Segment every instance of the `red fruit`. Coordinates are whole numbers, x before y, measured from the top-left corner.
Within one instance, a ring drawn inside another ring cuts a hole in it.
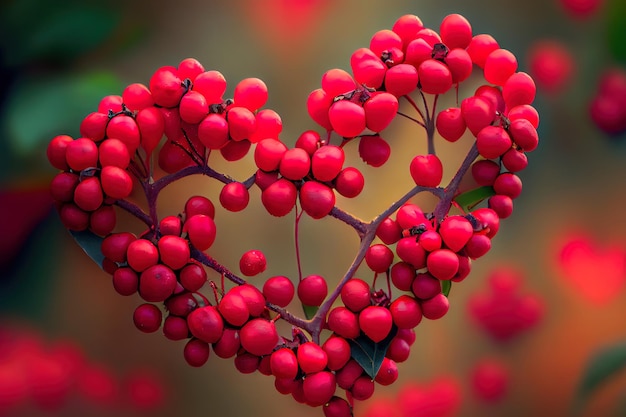
[[[243,275],[248,276],[254,276],[259,274],[265,271],[267,264],[265,256],[262,251],[258,250],[249,250],[242,255],[239,262],[239,266],[241,271]]]
[[[419,65],[418,71],[421,88],[423,92],[430,94],[445,94],[452,86],[452,75],[450,69],[443,63],[434,59],[428,59]]]
[[[73,171],[81,171],[88,168],[97,166],[98,158],[98,148],[96,144],[93,140],[86,138],[79,138],[70,142],[68,140],[65,149],[65,156],[67,164]],[[60,158],[56,163],[61,166]]]
[[[115,291],[121,295],[125,296],[129,296],[135,294],[138,290],[139,282],[139,278],[136,272],[130,268],[126,267],[121,267],[116,270],[113,274],[112,279],[112,283]]]
[[[358,152],[362,160],[367,164],[374,167],[379,167],[386,163],[390,156],[391,150],[390,144],[378,135],[368,135],[366,136],[362,136],[359,141]]]
[[[257,288],[252,285],[246,283],[235,287],[230,290],[232,292],[237,293],[242,296],[246,303],[251,316],[256,317],[260,316],[265,310],[266,301],[261,292]]]
[[[156,264],[148,268],[141,273],[139,280],[139,293],[142,298],[149,302],[160,302],[164,301],[173,294],[177,286],[176,274],[171,269],[164,265],[160,264]]]
[[[116,138],[125,143],[129,150],[129,154],[133,155],[138,148],[141,142],[141,136],[138,125],[133,117],[125,115],[117,115],[109,120],[108,124],[106,126],[106,136],[110,138]]]
[[[310,172],[311,160],[310,156],[305,149],[296,147],[296,148],[289,149],[283,153],[280,162],[279,170],[281,175],[286,178],[295,181],[301,180]]]
[[[198,139],[206,148],[214,150],[224,148],[227,144],[229,140],[228,131],[228,123],[223,115],[212,113],[204,117],[198,126]]]
[[[563,91],[570,83],[574,72],[575,64],[572,55],[565,45],[559,41],[549,40],[539,40],[530,47],[527,58],[529,65],[530,73],[541,90],[549,94],[557,94]]]
[[[178,64],[177,71],[179,76],[182,80],[189,79],[193,82],[197,77],[199,75],[205,71],[203,66],[197,59],[193,58],[185,58]]]
[[[247,78],[240,81],[236,86],[234,90],[234,99],[235,105],[244,107],[251,111],[255,111],[263,106],[267,102],[268,96],[268,92],[266,84],[261,80],[257,78]]]
[[[240,331],[240,338],[242,347],[247,351],[254,355],[261,356],[270,354],[276,346],[279,339],[279,335],[273,322],[261,318],[257,318],[250,321],[243,326]]]
[[[333,98],[339,95],[352,91],[356,88],[356,84],[351,75],[344,70],[335,68],[327,71],[323,74],[321,81],[321,87],[329,96]]]
[[[465,49],[456,48],[450,50],[445,58],[445,62],[450,70],[452,78],[452,83],[457,84],[463,82],[471,75],[473,67],[471,58]]]
[[[457,107],[452,107],[442,111],[437,114],[436,123],[436,127],[439,134],[446,140],[453,143],[462,137],[466,129],[466,125],[461,113],[461,109]]]
[[[396,363],[391,358],[385,357],[382,361],[381,365],[378,372],[375,377],[375,381],[381,385],[388,386],[392,384],[397,380],[398,376],[398,369]],[[353,386],[353,392],[356,390]]]
[[[409,264],[401,261],[394,264],[390,271],[391,281],[395,287],[402,291],[410,291],[412,285],[415,278],[416,274],[415,268]]]
[[[377,89],[382,85],[387,68],[380,58],[373,53],[369,48],[359,48],[351,55],[350,62],[353,75],[354,73],[354,78],[358,83],[363,84],[368,87]]]
[[[421,305],[423,316],[430,320],[434,320],[438,319],[442,317],[448,312],[449,308],[449,302],[446,296],[440,293],[431,298],[421,301]]]
[[[366,253],[365,258],[366,263],[371,270],[377,273],[382,273],[387,271],[390,267],[393,261],[394,255],[392,251],[384,244],[376,244],[369,247]]]
[[[428,252],[431,252],[437,249],[441,248],[442,243],[442,239],[438,232],[431,230],[427,230],[419,235],[418,243]]]
[[[207,281],[207,274],[205,269],[201,265],[194,263],[189,263],[179,271],[179,280],[181,284],[187,291],[194,292],[198,291]]]
[[[335,375],[331,372],[323,371],[312,374],[306,376],[303,383],[303,392],[306,403],[312,406],[321,406],[327,403],[334,395],[336,388],[336,382]]]
[[[518,65],[516,57],[509,51],[505,49],[496,49],[487,56],[484,67],[484,77],[488,82],[499,86],[503,86],[509,78],[511,76],[517,71]]]
[[[105,236],[112,232],[115,227],[116,223],[116,213],[113,207],[108,205],[105,205],[92,212],[89,219],[89,227],[92,232],[96,234],[101,236]]]
[[[183,231],[188,234],[188,239],[195,248],[201,251],[205,251],[211,247],[215,240],[216,234],[216,228],[215,223],[211,217],[202,214],[198,214],[187,218],[184,224]]]
[[[363,401],[370,398],[373,394],[375,389],[374,381],[368,376],[361,376],[355,380],[352,387],[350,391],[352,396],[356,400]]]
[[[100,165],[103,166],[113,165],[123,169],[127,168],[130,162],[130,155],[126,146],[123,142],[117,139],[112,138],[102,141],[98,149]]]
[[[334,307],[329,313],[327,320],[328,328],[340,336],[347,339],[353,339],[358,337],[360,333],[360,329],[357,315],[345,307]]]
[[[319,148],[312,156],[312,172],[314,177],[319,181],[325,182],[326,181],[332,181],[338,175],[342,168],[345,160],[345,155],[343,149],[337,146],[331,145],[327,145]]]
[[[158,240],[158,246],[160,259],[164,264],[175,270],[181,269],[183,267],[189,262],[190,256],[189,244],[187,240],[177,236],[171,235],[167,235]]]
[[[153,107],[147,107],[138,112],[135,118],[140,134],[140,145],[149,157],[160,142],[165,132],[165,120],[163,114],[159,108]]]
[[[90,177],[81,181],[74,190],[74,195],[73,199],[76,205],[81,209],[85,211],[93,211],[99,208],[103,204],[104,198],[100,182],[97,177]]]
[[[445,43],[447,47],[451,49],[456,48],[467,48],[472,39],[472,28],[468,20],[459,14],[450,14],[443,19],[440,28],[440,32],[443,43]]]
[[[390,125],[397,113],[399,105],[397,98],[392,94],[385,92],[373,92],[370,97],[363,105],[363,107],[365,112],[366,124],[367,129],[378,133],[382,131]]]
[[[286,307],[292,300],[295,292],[295,288],[291,280],[284,276],[274,276],[265,281],[263,285],[263,294],[267,301],[280,307]]]
[[[353,167],[346,167],[339,173],[335,179],[335,190],[341,195],[348,198],[354,198],[360,194],[364,187],[364,178],[362,173],[357,169]]]
[[[427,267],[429,272],[436,278],[443,280],[450,280],[455,276],[459,268],[459,259],[455,252],[448,249],[439,249],[430,253],[427,258]]]
[[[326,368],[328,361],[328,357],[325,351],[317,344],[313,342],[307,342],[300,345],[297,350],[297,357],[298,363],[301,369],[305,374],[309,374],[321,371]]]
[[[166,66],[158,69],[151,78],[149,83],[149,87],[156,104],[163,107],[174,107],[178,105],[183,95],[185,90],[176,68],[171,66]]]
[[[165,319],[163,323],[163,333],[166,338],[170,340],[181,340],[188,339],[190,336],[188,327],[186,319],[178,316],[168,315]]]
[[[118,233],[115,233],[108,236],[102,241],[101,250],[104,256],[114,262],[122,263],[126,262],[127,249],[131,242],[137,239],[135,235],[129,232],[122,232]]]
[[[212,344],[213,350],[218,357],[226,359],[234,357],[239,351],[241,346],[239,336],[239,330],[226,327],[223,332],[222,336],[217,342]]]
[[[393,31],[387,29],[376,31],[376,33],[371,38],[369,47],[376,56],[380,56],[386,51],[396,48],[401,49],[402,47],[402,40],[398,34]]]
[[[531,122],[525,119],[512,120],[508,130],[510,137],[521,150],[528,152],[535,150],[538,145],[538,135],[536,129]]]
[[[102,168],[100,178],[104,193],[109,197],[115,199],[123,199],[127,197],[132,193],[133,185],[132,179],[126,170],[116,166],[106,166]]]
[[[270,185],[262,191],[261,200],[268,213],[274,216],[281,217],[286,215],[291,212],[296,203],[297,196],[298,192],[295,186],[291,181],[281,178]]]
[[[96,112],[92,112],[85,117],[81,122],[79,130],[82,137],[91,139],[94,141],[100,141],[105,138],[105,133],[106,127],[109,121],[108,115],[105,113]]]
[[[371,304],[371,291],[369,284],[362,280],[357,278],[352,278],[342,287],[340,295],[343,303],[347,308],[356,313],[359,312]]]
[[[321,275],[310,275],[305,277],[298,283],[297,290],[298,297],[303,304],[307,306],[320,306],[328,294],[328,289],[326,281]]]
[[[441,236],[445,245],[454,252],[460,251],[470,239],[473,233],[473,227],[468,219],[459,215],[453,215],[447,217],[442,221],[439,229],[439,233]]]
[[[328,114],[329,120],[332,128],[339,136],[350,138],[360,135],[366,127],[366,120],[365,111],[361,105],[347,100],[339,100],[331,105]]]
[[[411,265],[416,269],[420,269],[426,266],[426,251],[420,246],[415,237],[407,237],[399,240],[396,246],[396,254],[405,262]]]
[[[471,172],[474,179],[479,186],[492,186],[495,180],[500,173],[501,168],[497,162],[490,160],[478,160],[472,164],[471,168]]]
[[[352,409],[348,402],[344,399],[339,397],[334,396],[324,405],[323,410],[325,417],[352,417]]]
[[[261,360],[259,356],[255,355],[245,352],[239,352],[235,358],[234,363],[235,367],[240,373],[245,374],[249,374],[253,373],[258,370]]]
[[[202,341],[208,343],[215,343],[221,338],[224,330],[224,323],[222,317],[215,306],[205,306],[193,310],[187,317],[187,322],[190,331],[193,336]]]
[[[255,116],[257,128],[249,140],[253,143],[258,143],[261,139],[270,138],[277,139],[282,130],[282,121],[279,114],[273,110],[269,109],[264,109],[257,112]]]
[[[336,336],[330,336],[322,346],[322,349],[326,352],[328,360],[327,367],[332,371],[338,370],[344,367],[351,357],[351,350],[350,345],[344,337]]]
[[[256,129],[256,119],[254,114],[248,109],[244,107],[231,107],[228,111],[226,115],[229,127],[229,134],[232,139],[237,142],[249,139]]]
[[[242,296],[236,292],[228,291],[224,295],[220,301],[218,308],[219,313],[220,313],[226,322],[236,327],[242,326],[245,322],[246,323],[249,317],[249,311],[246,303]]]
[[[359,319],[358,317],[359,326],[366,336],[376,343],[381,341],[389,335],[393,324],[392,315],[388,308],[377,306],[368,306],[359,313]]]
[[[481,130],[491,124],[495,118],[496,114],[496,110],[492,102],[488,98],[481,96],[471,96],[462,100],[461,105],[461,112],[468,129],[471,131],[474,136],[478,135]]]
[[[413,158],[410,165],[410,173],[416,185],[426,187],[437,187],[441,182],[443,175],[443,166],[440,159],[435,154],[428,154],[426,155],[418,155]]]
[[[512,108],[521,105],[528,105],[533,102],[536,94],[536,88],[534,80],[525,72],[517,72],[508,78],[502,89],[502,95],[508,108]]]
[[[391,245],[397,242],[402,236],[402,230],[399,225],[396,221],[390,218],[385,218],[379,225],[376,232],[376,236],[383,241],[386,245]]]
[[[420,305],[414,298],[407,295],[402,295],[392,302],[389,308],[394,324],[401,329],[411,329],[417,326],[421,322],[422,316]]]
[[[467,50],[473,62],[481,68],[483,68],[488,55],[495,50],[500,47],[497,42],[491,35],[485,34],[474,35],[468,46]]]
[[[511,148],[512,142],[510,137],[506,130],[498,126],[485,126],[478,134],[476,144],[478,151],[483,158],[492,159],[500,157]]]
[[[89,225],[89,213],[82,210],[73,203],[64,203],[59,210],[59,214],[62,222],[65,227],[70,230],[77,231],[81,231],[87,229]]]
[[[190,366],[195,367],[199,367],[205,364],[209,358],[210,352],[210,348],[209,344],[202,341],[198,339],[192,338],[186,344],[183,352],[185,360]]]
[[[179,108],[180,117],[182,121],[192,124],[200,123],[207,115],[209,111],[209,107],[205,97],[201,93],[191,90],[184,95],[180,101]]]
[[[53,138],[49,143],[46,152],[48,160],[53,167],[60,170],[68,170],[69,166],[66,159],[66,150],[69,143],[73,142],[73,138],[67,135],[58,135]]]
[[[496,194],[506,195],[513,199],[517,198],[521,194],[522,188],[522,183],[520,178],[516,175],[512,173],[505,172],[500,174],[496,179],[493,185]]]
[[[385,76],[385,90],[397,97],[400,97],[411,93],[417,88],[418,82],[418,73],[416,67],[408,64],[398,64],[388,69]]]
[[[294,379],[298,372],[298,361],[296,355],[291,348],[281,348],[272,353],[270,357],[270,365],[272,374],[277,378],[286,379]]]
[[[223,100],[222,97],[227,87],[227,83],[223,75],[219,71],[211,70],[199,73],[193,81],[193,90],[201,93],[206,99],[208,104],[221,104]]]
[[[307,181],[300,187],[300,203],[303,210],[310,216],[315,219],[320,219],[328,215],[335,205],[335,195],[333,190],[327,186],[317,181]]]
[[[162,312],[155,304],[145,303],[138,306],[133,313],[133,321],[136,327],[141,331],[145,333],[151,333],[155,332],[160,328],[162,320]]]
[[[310,93],[307,99],[307,110],[309,115],[314,121],[327,130],[333,130],[329,117],[329,110],[333,102],[334,97],[330,95],[320,88],[315,90]]]
[[[128,244],[126,257],[129,265],[131,267],[137,272],[141,272],[152,266],[157,264],[159,257],[158,249],[152,242],[146,239],[137,239],[132,241]]]

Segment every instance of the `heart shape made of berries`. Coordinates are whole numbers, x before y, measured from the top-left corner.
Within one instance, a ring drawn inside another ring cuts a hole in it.
[[[81,122],[79,139],[62,134],[52,139],[46,152],[51,165],[61,171],[50,186],[62,221],[86,252],[111,276],[114,289],[122,295],[137,294],[145,301],[134,310],[134,324],[143,332],[162,331],[167,339],[186,341],[183,354],[190,366],[204,366],[211,354],[232,359],[240,373],[260,372],[274,377],[276,390],[310,406],[323,406],[325,416],[351,416],[353,401],[370,398],[377,384],[390,385],[398,378],[398,363],[406,360],[415,339],[414,329],[423,319],[436,320],[448,313],[450,286],[467,278],[472,262],[488,252],[502,220],[510,215],[523,186],[517,174],[527,166],[526,153],[537,148],[539,117],[531,104],[535,95],[535,83],[526,73],[517,71],[517,58],[488,35],[473,35],[470,23],[457,13],[444,17],[438,32],[426,27],[416,15],[401,16],[391,28],[375,32],[368,47],[355,50],[350,59],[352,73],[334,68],[322,75],[321,87],[311,92],[306,101],[308,113],[325,133],[307,130],[289,147],[279,139],[283,121],[275,111],[263,108],[269,96],[266,84],[258,78],[243,79],[234,88],[233,99],[224,99],[226,80],[220,72],[206,69],[193,57],[158,69],[146,84],[132,83],[119,95],[108,96]],[[267,261],[262,251],[252,250],[242,254],[237,274],[209,255],[217,234],[215,203],[205,196],[193,195],[181,207],[180,215],[159,217],[156,208],[157,195],[169,184],[190,175],[203,175],[222,184],[218,203],[226,210],[236,213],[248,207],[251,187],[259,187],[263,207],[271,216],[282,217],[299,208],[313,219],[333,218],[352,228],[361,240],[355,259],[334,288],[320,275],[303,276],[295,284],[285,276],[268,277],[260,289],[245,278],[264,274]],[[410,189],[371,221],[360,220],[336,205],[336,194],[349,198],[358,197],[366,182],[358,167],[345,166],[345,144],[357,140],[360,159],[375,168],[385,165],[392,149],[384,131],[397,116],[408,119],[427,133],[427,154],[414,156],[404,176],[413,180]],[[447,186],[441,186],[444,165],[435,152],[435,139],[455,142],[467,133],[476,140]],[[471,77],[475,69],[481,70],[485,83],[455,106],[437,111],[437,99]],[[214,169],[214,157],[236,162],[251,153],[258,170],[240,182]],[[126,211],[147,227],[139,236],[116,228],[116,211]],[[410,199],[425,191],[438,198],[433,210],[426,212]],[[209,282],[213,294],[203,295],[209,268],[222,275],[222,283]],[[296,295],[303,305],[304,318],[285,308]],[[354,277],[363,260],[373,275],[372,282]],[[131,200],[132,191],[145,193],[147,210]],[[282,319],[292,326],[292,334],[280,334],[275,323]],[[386,277],[386,289],[375,289],[377,275]],[[460,186],[466,176],[474,189]]]

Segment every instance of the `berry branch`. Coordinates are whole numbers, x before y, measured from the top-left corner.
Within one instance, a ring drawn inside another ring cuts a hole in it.
[[[518,173],[527,167],[527,154],[538,146],[538,115],[532,104],[536,87],[528,74],[518,71],[516,57],[488,35],[473,35],[469,21],[456,13],[444,18],[438,31],[426,27],[416,15],[401,16],[391,29],[376,31],[367,48],[358,48],[350,58],[351,71],[332,69],[323,74],[320,88],[311,92],[306,101],[308,113],[323,133],[305,130],[290,148],[281,140],[282,120],[275,111],[263,107],[269,98],[266,84],[258,78],[242,79],[234,88],[233,98],[224,98],[227,80],[217,70],[207,70],[193,57],[155,71],[147,85],[132,83],[118,96],[108,96],[81,122],[79,139],[60,134],[51,140],[47,150],[48,161],[59,171],[50,185],[62,221],[82,247],[112,276],[113,289],[122,295],[138,294],[143,301],[132,318],[138,329],[148,333],[161,330],[167,339],[185,341],[183,355],[189,366],[204,366],[211,352],[222,358],[234,358],[236,368],[245,374],[258,370],[275,378],[275,388],[310,406],[323,406],[327,417],[349,417],[352,413],[349,400],[364,400],[373,395],[375,384],[389,385],[396,380],[403,357],[396,348],[414,343],[414,330],[423,319],[438,320],[449,311],[449,287],[468,278],[473,261],[485,255],[523,188]],[[250,249],[239,258],[239,275],[206,252],[215,244],[220,217],[212,200],[199,194],[188,198],[177,215],[158,216],[157,201],[161,191],[178,180],[197,174],[218,180],[220,208],[233,213],[244,211],[251,201],[250,188],[260,189],[260,202],[270,216],[284,217],[295,210],[294,236],[299,279],[273,275],[257,286],[253,278],[264,275],[268,263],[262,250]],[[359,167],[345,166],[351,141],[363,162],[377,169],[387,163],[391,153],[387,127],[400,115],[426,131],[427,153],[416,155],[395,178],[412,181],[410,189],[368,223],[337,206],[336,195],[356,199],[365,188],[366,179]],[[299,221],[304,214],[315,220],[332,217],[354,229],[361,241],[348,269],[330,291],[325,277],[314,274],[303,277],[299,247]],[[436,141],[456,142],[466,134],[476,139],[448,185],[442,188],[444,164],[435,151]],[[220,157],[229,162],[239,161],[251,152],[257,170],[241,182],[211,168],[211,158]],[[116,210],[127,211],[148,227],[140,236],[116,228]],[[485,84],[459,102],[459,85],[474,75],[474,67],[481,69]],[[439,199],[432,212],[424,212],[412,199],[424,191]],[[128,199],[137,181],[141,184],[148,212]],[[438,110],[439,95],[454,91],[456,106]],[[302,318],[287,309],[297,295],[306,318]],[[290,335],[280,335],[275,323],[280,319],[292,325]],[[411,115],[398,111],[402,98],[416,111]],[[209,269],[221,275],[221,286],[207,278]],[[201,293],[208,282],[214,303]],[[386,285],[375,285],[378,276],[387,278]],[[155,163],[164,174],[155,180]],[[453,204],[462,210],[461,214],[450,213]],[[361,267],[363,280],[354,276]]]

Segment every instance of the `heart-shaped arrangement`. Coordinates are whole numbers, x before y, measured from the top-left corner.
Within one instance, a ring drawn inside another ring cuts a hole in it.
[[[227,82],[219,71],[205,69],[196,59],[185,59],[177,66],[159,67],[148,84],[130,84],[120,96],[108,96],[80,125],[80,139],[62,135],[52,138],[47,152],[50,163],[61,171],[50,185],[62,221],[88,253],[112,276],[113,287],[122,295],[138,294],[146,302],[135,309],[134,322],[144,332],[162,331],[169,340],[187,340],[183,354],[190,366],[203,366],[212,351],[221,358],[233,358],[239,372],[273,375],[277,390],[311,406],[323,406],[326,416],[351,416],[352,400],[365,400],[373,394],[376,383],[388,386],[398,378],[397,362],[406,360],[421,318],[437,319],[447,314],[450,283],[464,280],[470,272],[471,261],[487,254],[502,219],[510,215],[523,186],[516,173],[527,166],[526,153],[538,147],[538,114],[532,106],[536,88],[531,76],[517,70],[517,59],[488,34],[473,35],[470,23],[457,13],[444,17],[439,32],[425,27],[416,15],[400,16],[391,29],[375,32],[368,48],[357,49],[350,58],[352,73],[333,68],[323,75],[320,88],[310,93],[306,103],[310,116],[326,132],[304,131],[291,149],[279,139],[283,123],[276,111],[262,108],[268,97],[266,85],[256,77],[243,80],[235,86],[233,99],[223,99]],[[224,209],[236,213],[248,206],[251,186],[261,189],[261,203],[270,215],[283,217],[299,207],[314,220],[331,217],[352,227],[361,239],[358,253],[333,290],[320,275],[301,276],[296,285],[286,276],[270,276],[259,289],[242,278],[260,274],[267,268],[263,251],[253,250],[242,254],[239,276],[208,254],[217,234],[214,204],[206,196],[191,196],[178,216],[157,217],[156,200],[161,190],[174,181],[193,174],[205,175],[223,184],[218,201]],[[336,206],[336,193],[349,198],[357,197],[364,188],[364,176],[357,167],[345,167],[344,144],[358,140],[358,153],[365,163],[378,168],[388,160],[391,148],[381,134],[398,115],[426,130],[428,154],[414,156],[407,170],[416,185],[371,221],[363,221]],[[450,143],[459,140],[467,130],[477,139],[449,183],[442,188],[443,164],[435,153],[435,132]],[[211,168],[214,157],[235,161],[245,157],[252,147],[257,171],[241,182]],[[142,235],[116,230],[116,210],[125,210],[147,225]],[[474,94],[458,102],[459,85],[477,68],[482,70],[486,81]],[[353,276],[363,260],[374,273],[387,276],[386,290]],[[424,191],[439,199],[433,210],[426,213],[410,199]],[[222,275],[221,286],[211,282],[212,300],[199,292],[207,281],[207,267]],[[457,93],[456,106],[437,111],[438,97],[450,91]],[[137,187],[146,194],[147,211],[127,199]],[[301,318],[285,308],[297,294],[306,316]],[[275,321],[284,320],[292,326],[292,335],[279,334]],[[459,187],[466,174],[474,179],[475,188],[463,190]],[[156,178],[153,155],[164,174]],[[486,199],[488,207],[476,207]]]
[[[576,235],[570,235],[560,244],[558,250],[556,267],[560,275],[579,293],[589,301],[599,305],[606,304],[621,294],[626,282],[626,250],[618,244],[603,246],[591,236],[583,232]]]

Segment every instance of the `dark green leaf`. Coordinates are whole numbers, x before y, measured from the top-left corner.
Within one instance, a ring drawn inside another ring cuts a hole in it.
[[[98,266],[102,268],[104,259],[101,249],[101,244],[104,239],[101,237],[89,231],[82,231],[78,232],[74,231],[69,231],[75,240],[78,244],[83,250]]]
[[[397,327],[393,326],[388,336],[378,343],[374,342],[363,334],[355,339],[348,340],[351,347],[351,356],[364,370],[373,380],[378,372],[381,366],[387,350],[392,340],[395,336],[397,332]]]
[[[95,111],[100,100],[106,95],[119,93],[121,89],[121,82],[109,73],[90,73],[78,75],[49,78],[24,79],[20,80],[11,92],[6,104],[6,110],[1,121],[3,125],[3,129],[8,135],[8,141],[13,152],[18,155],[27,156],[35,152],[41,152],[46,149],[47,144],[52,137],[58,134],[69,134],[75,136],[79,133],[78,129],[83,118],[91,111]]]
[[[13,42],[8,45],[6,56],[9,65],[22,65],[35,61],[46,59],[63,63],[76,58],[100,45],[109,37],[120,21],[120,15],[113,10],[80,4],[63,7],[56,7],[44,15],[38,17],[36,24],[21,25],[29,30],[20,36],[12,35]]]
[[[496,194],[493,187],[487,186],[483,186],[463,193],[459,195],[454,199],[457,204],[466,212],[471,211],[474,207],[485,199]]]
[[[452,281],[448,280],[443,280],[441,283],[442,288],[442,292],[444,296],[448,297],[449,294],[451,289],[452,283]]]
[[[623,0],[610,0],[607,5],[607,22],[606,26],[607,28],[608,44],[614,58],[619,62],[626,63],[626,33],[624,29],[626,26],[626,2]]]
[[[578,387],[574,409],[580,411],[582,405],[588,398],[597,389],[626,368],[626,342],[621,342],[614,345],[603,348],[594,353],[589,360],[583,373],[583,375]]]
[[[320,308],[316,306],[309,306],[302,304],[303,311],[307,319],[312,319],[318,310]]]

